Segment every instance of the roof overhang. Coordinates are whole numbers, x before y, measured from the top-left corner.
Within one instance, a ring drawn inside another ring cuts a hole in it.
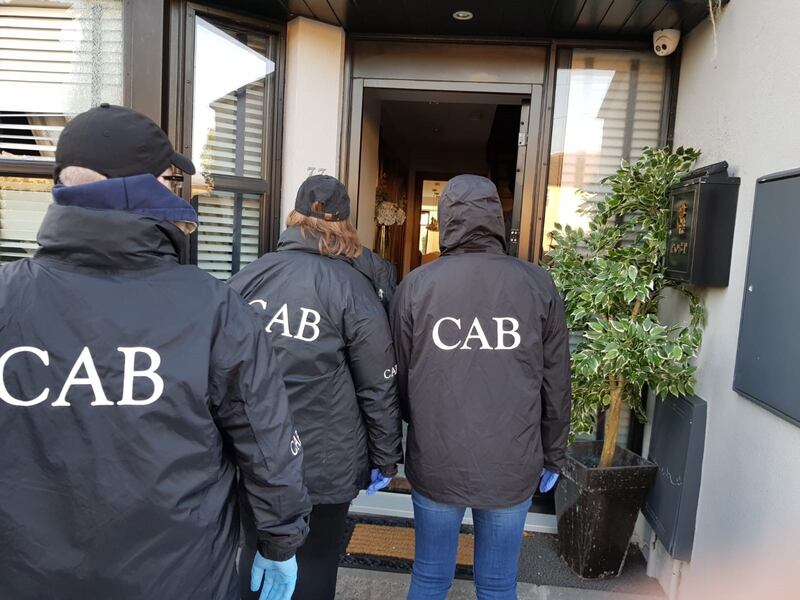
[[[675,28],[687,33],[709,16],[709,0],[316,0],[232,0],[213,4],[227,8],[237,7],[250,13],[277,20],[288,20],[301,16],[340,26],[354,34],[388,34],[414,36],[500,37],[539,39],[561,38],[636,41],[647,41],[655,29]],[[468,20],[456,20],[453,15],[456,11],[469,11],[474,16]]]

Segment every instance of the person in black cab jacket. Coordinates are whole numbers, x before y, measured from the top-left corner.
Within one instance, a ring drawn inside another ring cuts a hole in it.
[[[409,424],[405,473],[413,489],[416,536],[416,549],[409,600],[445,598],[453,580],[460,527],[466,506],[472,509],[476,538],[474,572],[479,600],[516,600],[516,572],[525,519],[538,481],[555,479],[564,461],[571,406],[568,336],[562,301],[549,275],[538,266],[507,256],[502,208],[493,182],[481,176],[461,175],[449,181],[439,200],[441,258],[410,273],[398,288],[391,307],[391,318],[398,360],[398,379],[403,415]]]
[[[383,306],[388,311],[397,286],[397,271],[394,265],[377,254],[365,247],[362,247],[362,251],[360,255],[352,260],[353,266],[360,272],[369,279]]]
[[[365,487],[371,494],[389,484],[402,457],[401,438],[402,432],[396,388],[396,362],[387,316],[379,298],[376,285],[352,264],[362,251],[356,230],[349,220],[350,202],[344,186],[333,177],[321,175],[308,178],[299,189],[294,210],[287,218],[287,228],[280,237],[277,252],[265,255],[246,267],[229,281],[260,316],[261,326],[272,339],[304,451],[305,480],[313,505],[308,539],[298,552],[299,578],[294,600],[334,600],[340,546],[344,534],[349,503]],[[246,528],[244,557],[250,557],[253,541],[251,532]]]
[[[164,178],[176,167],[194,174],[192,162],[175,152],[163,131],[152,120],[127,108],[104,105],[75,117],[65,128],[57,145],[53,199],[38,233],[40,248],[34,257],[0,267],[0,597],[16,600],[90,600],[233,600],[241,597],[235,563],[239,535],[238,496],[243,500],[256,524],[259,551],[265,558],[260,571],[271,600],[287,600],[291,595],[294,554],[305,538],[310,504],[302,479],[302,454],[269,338],[258,328],[250,308],[231,289],[194,266],[180,264],[198,216],[188,203],[170,191]]]

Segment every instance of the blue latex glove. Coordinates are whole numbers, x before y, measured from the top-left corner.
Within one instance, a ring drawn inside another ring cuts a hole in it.
[[[295,556],[285,561],[275,561],[264,558],[260,553],[256,552],[251,570],[251,591],[255,592],[261,589],[259,600],[291,600],[296,584],[298,569]]]
[[[392,477],[386,477],[381,473],[379,469],[372,469],[371,474],[371,484],[365,493],[369,496],[374,495],[378,491],[387,487],[392,480]]]
[[[560,476],[559,474],[550,471],[546,469],[543,469],[541,474],[539,486],[539,491],[542,493],[547,493],[552,490],[555,486]]]

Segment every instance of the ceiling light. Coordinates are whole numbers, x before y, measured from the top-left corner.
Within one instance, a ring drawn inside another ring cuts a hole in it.
[[[466,21],[471,20],[474,16],[472,12],[465,10],[459,10],[452,14],[453,18],[460,21]]]

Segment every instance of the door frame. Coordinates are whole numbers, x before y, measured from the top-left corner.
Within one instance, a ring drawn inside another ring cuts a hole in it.
[[[359,183],[361,167],[361,146],[365,89],[382,89],[443,92],[506,94],[526,97],[530,102],[530,114],[527,131],[527,150],[525,154],[522,193],[520,206],[519,243],[517,257],[527,261],[531,255],[534,235],[533,226],[537,204],[543,202],[544,198],[537,198],[535,192],[538,188],[542,172],[538,167],[542,144],[540,143],[544,85],[539,83],[503,83],[460,81],[439,81],[402,79],[353,78],[350,99],[347,163],[342,170],[346,172],[345,183],[351,199],[356,208],[350,212],[357,215],[359,202]]]
[[[540,83],[489,83],[466,81],[438,81],[402,79],[353,78],[350,93],[349,128],[347,139],[346,163],[342,169],[350,197],[356,207],[350,214],[358,214],[360,172],[364,98],[365,90],[374,89],[412,90],[438,92],[470,92],[514,95],[529,98],[530,106],[520,208],[519,243],[517,256],[526,261],[532,255],[533,227],[537,202],[544,202],[534,197],[541,178],[540,160],[544,85]],[[413,518],[413,505],[409,494],[389,492],[378,492],[370,497],[363,492],[352,503],[350,510],[354,513],[406,518]],[[530,512],[526,517],[525,530],[553,534],[556,530],[556,515]],[[467,510],[464,520],[466,524],[473,524],[471,511]]]

